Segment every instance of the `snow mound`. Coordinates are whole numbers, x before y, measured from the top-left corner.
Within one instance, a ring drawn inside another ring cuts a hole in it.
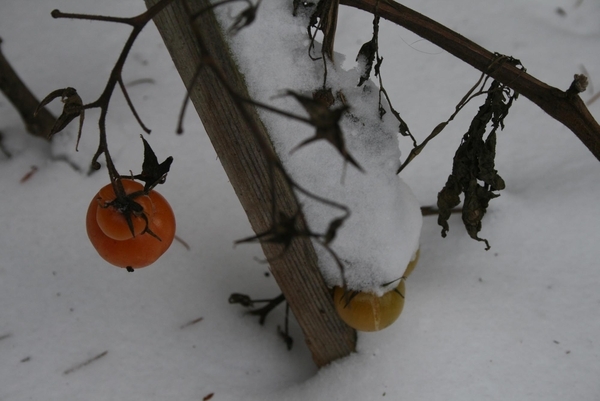
[[[360,167],[355,166],[342,156],[340,150],[326,140],[319,140],[298,148],[299,143],[315,135],[315,129],[307,124],[261,110],[261,116],[272,137],[274,145],[288,172],[299,185],[318,196],[347,206],[352,213],[338,232],[331,248],[344,265],[343,276],[349,289],[382,293],[392,288],[383,288],[383,285],[399,279],[418,248],[422,219],[419,205],[411,190],[395,173],[399,166],[398,123],[389,111],[381,119],[379,113],[379,89],[370,81],[358,88],[360,69],[345,71],[337,65],[328,62],[326,88],[331,91],[334,109],[349,106],[340,121],[347,153]],[[305,15],[292,16],[292,2],[262,2],[255,23],[230,39],[232,51],[245,77],[251,96],[255,99],[301,116],[307,115],[295,96],[290,96],[288,91],[310,99],[314,92],[323,88],[324,62],[309,57],[310,42],[307,31],[309,9]],[[333,220],[344,215],[344,211],[297,192],[310,230],[317,233],[325,233]],[[315,241],[320,267],[328,286],[343,285],[342,272],[331,253]],[[240,10],[222,8],[220,16],[223,24],[229,27],[232,15]],[[313,55],[319,55],[318,43],[314,42]]]

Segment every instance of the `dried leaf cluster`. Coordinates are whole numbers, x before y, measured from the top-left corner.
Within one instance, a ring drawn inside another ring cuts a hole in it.
[[[493,81],[487,93],[486,99],[473,119],[468,130],[464,135],[460,145],[455,154],[451,173],[443,189],[439,192],[437,204],[439,211],[438,223],[442,226],[442,236],[445,237],[449,229],[448,220],[453,209],[460,204],[460,197],[464,194],[464,203],[462,209],[462,219],[469,236],[478,241],[484,241],[487,250],[491,247],[486,239],[479,238],[478,234],[482,227],[482,220],[487,210],[490,200],[499,196],[497,192],[505,188],[505,183],[495,168],[497,130],[504,128],[504,120],[513,102],[519,95],[497,81]],[[485,136],[488,125],[491,125],[491,131]]]

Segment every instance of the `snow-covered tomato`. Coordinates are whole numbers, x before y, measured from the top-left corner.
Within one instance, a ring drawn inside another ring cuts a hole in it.
[[[143,189],[143,185],[132,180],[123,179],[122,183],[128,195],[137,193],[138,195],[128,196],[126,200],[115,201],[116,197],[111,184],[104,186],[92,200],[88,208],[86,219],[86,225],[88,237],[101,257],[111,264],[130,270],[147,266],[156,261],[170,246],[174,238],[176,225],[174,214],[169,204],[163,196],[153,190],[146,195],[140,194]],[[130,216],[135,236],[132,234],[125,213]]]
[[[347,324],[356,330],[369,332],[382,330],[395,322],[401,313],[404,305],[405,284],[404,279],[401,279],[397,287],[393,290],[386,292],[383,296],[378,296],[374,293],[349,291],[339,287],[335,287],[333,297],[336,310],[341,319]]]

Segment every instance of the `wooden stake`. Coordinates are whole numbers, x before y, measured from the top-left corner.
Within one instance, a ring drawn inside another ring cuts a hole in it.
[[[189,92],[191,99],[221,162],[255,232],[260,233],[270,230],[272,222],[272,203],[271,174],[274,174],[277,209],[291,216],[299,209],[293,192],[279,172],[273,172],[273,166],[267,162],[267,153],[271,158],[274,153],[269,137],[254,108],[247,105],[241,110],[211,68],[201,68],[195,84],[191,84],[201,62],[214,64],[236,93],[249,97],[244,80],[232,58],[220,27],[212,12],[205,13],[195,21],[195,30],[190,26],[188,8],[193,13],[209,6],[209,0],[196,1],[182,0],[170,5],[155,17],[154,21]],[[263,243],[262,248],[270,264],[271,270],[304,333],[306,342],[317,366],[321,367],[338,358],[346,356],[355,350],[356,333],[339,319],[334,309],[332,298],[317,267],[317,258],[311,241],[307,238],[295,238],[286,252],[281,256],[282,246]],[[145,0],[148,8],[159,0]],[[198,40],[198,32],[203,40],[201,45]],[[250,127],[258,127],[259,133]],[[252,120],[249,125],[248,114]]]

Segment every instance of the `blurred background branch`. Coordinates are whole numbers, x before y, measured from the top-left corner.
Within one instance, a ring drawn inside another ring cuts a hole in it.
[[[34,112],[40,102],[27,87],[14,70],[2,53],[0,45],[0,90],[17,110],[21,116],[27,130],[30,134],[47,139],[49,139],[48,135],[55,123],[56,119],[46,108],[41,108],[34,118]],[[3,42],[0,37],[0,44]]]

